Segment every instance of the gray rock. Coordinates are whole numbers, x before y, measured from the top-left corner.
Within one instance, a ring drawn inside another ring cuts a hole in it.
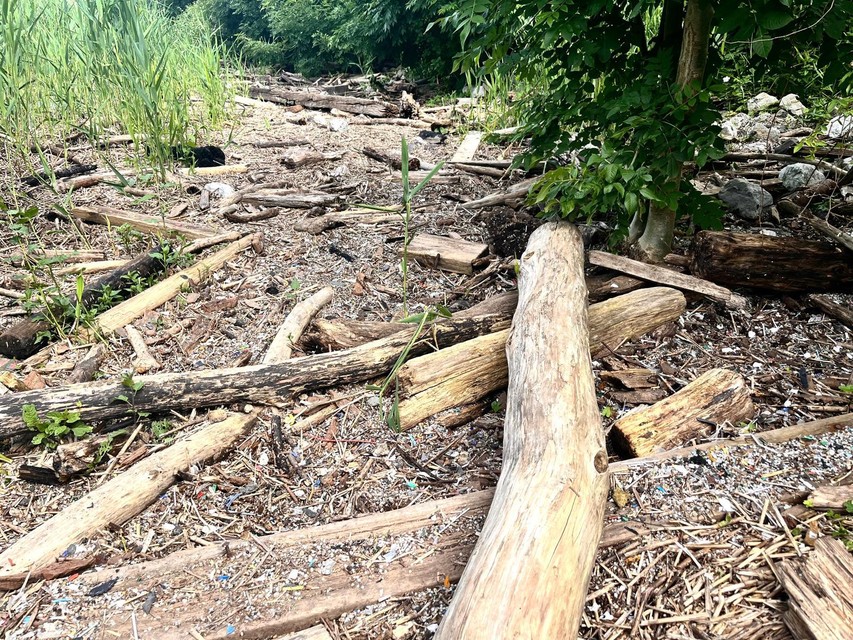
[[[806,108],[799,100],[797,94],[786,94],[779,102],[780,106],[788,112],[796,116],[801,116],[806,112]]]
[[[853,115],[840,115],[831,119],[827,127],[826,135],[831,138],[836,139],[853,138]]]
[[[748,110],[751,112],[763,111],[770,108],[774,107],[779,104],[779,99],[769,94],[763,92],[750,99],[747,103]]]
[[[743,113],[737,113],[731,117],[725,120],[721,124],[721,130],[720,137],[724,140],[731,141],[740,140],[744,140],[748,135],[746,131],[747,126],[751,123],[749,116]]]
[[[822,182],[826,179],[824,174],[816,167],[812,165],[804,163],[795,163],[783,167],[779,173],[779,177],[784,187],[790,191],[796,190],[806,186],[818,184]]]
[[[751,221],[757,220],[764,215],[769,215],[769,211],[773,204],[772,195],[760,186],[741,178],[735,178],[726,183],[718,195],[719,199],[725,204],[728,209],[743,219]]]

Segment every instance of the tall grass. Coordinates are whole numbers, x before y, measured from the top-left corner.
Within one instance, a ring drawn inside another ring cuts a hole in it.
[[[148,149],[161,167],[167,158],[169,146],[193,141],[223,122],[229,87],[222,75],[223,50],[198,12],[189,12],[176,19],[170,18],[156,0],[0,0],[0,132],[6,147],[22,163],[33,162],[32,150],[43,160],[40,150],[49,144],[62,146],[69,137],[81,135],[95,142],[109,134],[126,133],[138,140],[146,140]]]

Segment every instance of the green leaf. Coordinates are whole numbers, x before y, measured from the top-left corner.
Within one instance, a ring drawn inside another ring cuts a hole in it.
[[[24,404],[22,411],[22,418],[25,425],[30,429],[36,429],[43,424],[42,423],[39,418],[38,413],[35,406],[31,404]]]
[[[757,17],[757,22],[763,29],[769,31],[779,29],[789,24],[793,21],[795,16],[789,11],[785,11],[780,9],[767,9],[759,10]]]

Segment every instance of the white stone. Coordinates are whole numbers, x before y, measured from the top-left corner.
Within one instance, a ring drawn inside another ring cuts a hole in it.
[[[753,112],[762,111],[774,107],[779,104],[779,99],[765,92],[763,92],[750,99],[747,103],[748,111]]]
[[[799,100],[797,94],[787,94],[781,98],[779,105],[788,112],[796,116],[801,116],[806,112],[806,108]]]
[[[816,167],[812,165],[804,163],[796,163],[785,166],[778,173],[784,187],[790,191],[821,183],[826,179],[825,175]]]
[[[826,135],[831,138],[838,139],[853,137],[853,115],[840,115],[831,119],[827,126]]]

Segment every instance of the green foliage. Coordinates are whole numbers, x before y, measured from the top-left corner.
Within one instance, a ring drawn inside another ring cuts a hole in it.
[[[150,412],[139,410],[135,405],[136,396],[144,387],[144,382],[134,379],[132,370],[123,374],[121,381],[122,386],[128,390],[128,393],[116,395],[115,401],[124,403],[128,405],[128,412],[137,418],[137,420],[150,416]]]
[[[198,0],[188,13],[196,12],[206,17],[234,47],[243,60],[249,64],[280,67],[310,75],[360,69],[361,73],[392,66],[412,67],[417,75],[440,80],[450,71],[453,56],[458,52],[458,46],[436,30],[427,32],[428,23],[436,16],[431,2],[420,0],[408,3],[400,0],[281,0],[276,2],[257,0]],[[174,9],[185,4],[185,0],[168,0]]]
[[[823,79],[838,78],[837,91],[850,92],[851,69],[844,67],[851,58],[853,2],[794,3],[787,0],[757,0],[747,5],[734,0],[716,2],[705,83],[680,88],[676,82],[683,16],[670,21],[661,7],[683,11],[683,3],[645,0],[614,0],[504,3],[491,0],[461,0],[441,24],[456,31],[465,50],[457,63],[470,74],[515,76],[541,89],[518,98],[515,111],[523,125],[518,136],[533,139],[529,162],[552,156],[569,156],[572,164],[557,170],[533,191],[533,198],[547,210],[572,218],[614,214],[623,230],[634,213],[643,212],[648,203],[691,214],[696,225],[707,227],[719,226],[721,211],[707,206],[688,180],[679,180],[686,163],[702,165],[724,153],[715,122],[721,120],[716,98],[730,90],[717,80],[724,62],[738,55],[768,73],[796,67],[798,53],[812,49],[833,54]],[[678,34],[665,28],[676,23]]]
[[[152,421],[150,426],[152,434],[157,441],[162,441],[167,433],[173,429],[173,426],[170,420],[166,419]]]
[[[81,133],[93,142],[114,131],[117,122],[133,137],[146,137],[153,156],[163,164],[169,160],[168,147],[193,139],[225,120],[224,105],[229,90],[220,72],[222,52],[205,23],[192,14],[175,20],[167,16],[160,4],[151,0],[0,0],[0,132],[7,137],[15,156],[27,169],[51,169],[39,147],[47,142],[63,144],[68,136]],[[34,168],[29,148],[36,148],[38,159]]]
[[[36,432],[32,439],[33,445],[40,445],[50,449],[55,448],[63,439],[69,435],[79,438],[91,432],[92,428],[81,420],[79,412],[68,410],[47,412],[45,420],[40,417],[35,406],[31,404],[25,404],[22,411],[22,419],[27,428]]]

